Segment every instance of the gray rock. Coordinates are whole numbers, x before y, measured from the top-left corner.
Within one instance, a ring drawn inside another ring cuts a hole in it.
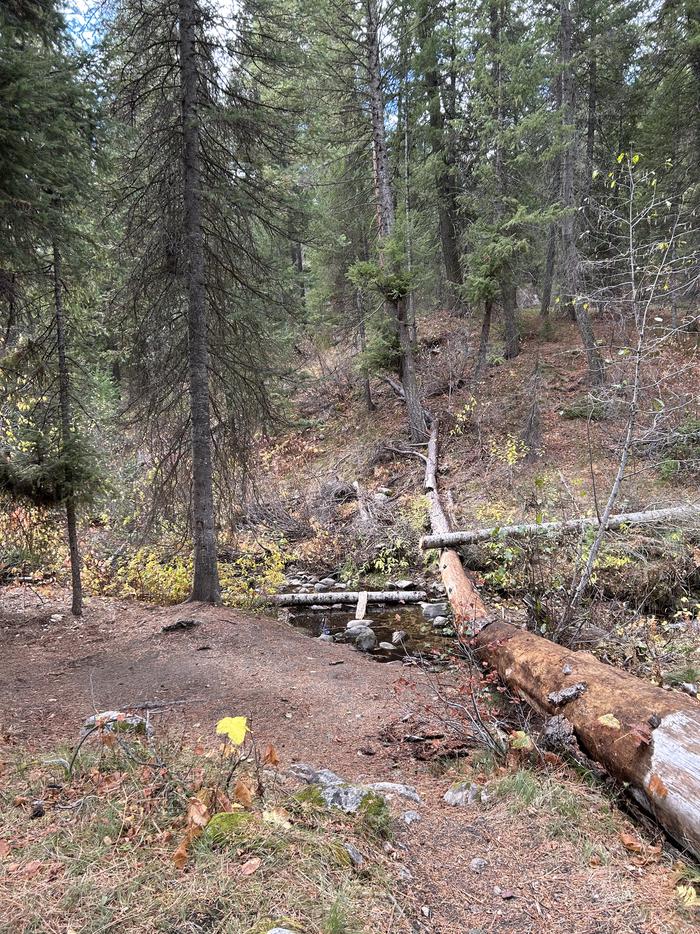
[[[316,612],[325,612],[327,609],[327,607],[323,605],[317,604],[313,604],[310,606],[310,610]]]
[[[337,582],[334,578],[330,577],[326,577],[321,580],[320,584],[324,585],[328,589],[336,587]]]
[[[401,579],[396,581],[396,587],[400,590],[411,590],[416,588],[416,585],[414,581],[409,579]]]
[[[318,641],[327,642],[334,642],[334,638],[332,634],[328,633],[323,633],[318,637]]]
[[[325,592],[328,590],[328,586],[322,582],[318,581],[320,582],[315,583],[313,587],[314,591],[318,593]]]
[[[296,578],[292,578],[292,579],[287,580],[287,586],[297,586],[297,587],[302,585],[302,581],[300,579]]]
[[[347,852],[354,867],[360,869],[365,864],[365,859],[361,852],[351,843],[344,841],[343,846]]]
[[[385,796],[397,795],[408,799],[420,804],[422,800],[414,787],[399,783],[387,782],[375,782],[366,786],[371,790],[377,792]]]
[[[394,644],[386,642],[380,642],[378,648],[384,651],[394,651],[395,647]]]
[[[398,876],[401,881],[407,882],[412,880],[413,878],[412,874],[408,868],[404,866],[401,866],[398,873]]]
[[[332,590],[339,591],[343,591],[347,589],[348,589],[345,583],[341,582],[335,582],[331,588]]]
[[[470,865],[471,870],[476,873],[481,873],[485,869],[487,865],[487,861],[481,857],[477,857],[471,860]]]
[[[382,504],[387,502],[389,497],[385,493],[379,492],[375,492],[372,497],[375,502]]]
[[[268,930],[265,934],[298,934],[298,932],[295,932],[290,929],[286,928],[279,927],[275,927]]]
[[[343,609],[343,605],[340,603],[335,603],[331,605],[330,609],[333,611],[338,611]]]
[[[317,769],[306,763],[293,763],[287,770],[288,774],[308,784],[318,784],[322,785],[335,784],[343,784],[343,779],[331,771],[326,769]]]
[[[353,619],[348,620],[346,624],[346,629],[348,630],[358,628],[366,628],[372,626],[375,622],[371,619],[365,619],[367,618],[361,620]]]
[[[392,633],[392,642],[395,646],[407,641],[408,641],[408,636],[406,632],[402,630],[399,630]]]
[[[81,731],[81,737],[89,732],[100,730],[113,733],[122,732],[128,732],[147,735],[151,735],[153,731],[151,723],[141,716],[113,710],[98,713],[86,719],[83,724]]]
[[[359,808],[363,800],[370,792],[369,788],[357,785],[343,784],[330,784],[321,787],[321,794],[325,803],[330,807],[337,807],[347,813],[355,813]]]
[[[685,682],[680,684],[680,690],[692,697],[698,697],[698,685],[694,683]]]
[[[433,620],[439,617],[446,617],[449,612],[449,603],[421,603],[423,615],[426,619]]]
[[[408,826],[412,824],[421,820],[421,815],[417,811],[413,810],[409,810],[404,812],[401,816],[402,821]]]
[[[359,632],[353,639],[354,646],[358,651],[367,652],[373,651],[377,645],[377,638],[374,632],[368,627],[364,627],[363,631]]]
[[[472,804],[479,799],[481,790],[479,786],[475,783],[462,782],[453,786],[444,794],[443,799],[448,805],[455,806],[463,806]]]
[[[447,617],[443,616],[438,616],[433,618],[432,622],[433,628],[438,629],[443,627],[447,625],[448,621]]]
[[[379,487],[377,491],[377,492],[382,493],[388,496],[391,494],[391,489],[387,487]]]

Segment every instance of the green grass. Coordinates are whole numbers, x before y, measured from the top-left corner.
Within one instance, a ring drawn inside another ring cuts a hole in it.
[[[280,779],[269,780],[263,796],[255,799],[250,810],[219,811],[191,843],[184,868],[178,868],[172,857],[188,830],[187,810],[194,794],[209,796],[224,788],[231,761],[174,747],[157,752],[162,768],[146,745],[132,739],[126,756],[121,751],[87,746],[70,783],[60,765],[48,767],[27,756],[14,756],[0,780],[0,838],[9,842],[11,853],[0,861],[0,902],[9,921],[0,920],[0,934],[36,934],[74,929],[84,934],[126,929],[132,934],[188,934],[196,930],[228,934],[262,934],[277,925],[305,934],[353,934],[368,930],[362,919],[381,917],[392,910],[383,868],[385,856],[378,841],[388,833],[389,819],[384,800],[374,795],[357,817],[320,806],[318,796],[305,789],[295,798]],[[367,858],[361,873],[353,867],[343,843],[352,842]],[[28,821],[29,803],[37,797],[45,800],[45,816]],[[251,875],[242,875],[240,869],[252,860],[260,863]],[[230,787],[224,799],[213,798],[212,812],[233,794]],[[235,773],[245,778],[245,763]],[[271,812],[282,820],[270,822]],[[255,788],[252,774],[246,780]]]

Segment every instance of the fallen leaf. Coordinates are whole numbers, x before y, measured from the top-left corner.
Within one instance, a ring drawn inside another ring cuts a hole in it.
[[[183,869],[188,859],[188,852],[190,840],[188,835],[186,835],[181,842],[173,854],[172,859],[177,869]]]
[[[11,850],[9,842],[5,839],[0,839],[0,858],[5,858],[10,854]]]
[[[246,808],[251,807],[253,802],[253,796],[251,790],[243,781],[238,779],[234,787],[234,796],[236,800]]]
[[[225,734],[233,745],[241,745],[244,741],[246,735],[249,731],[247,724],[247,718],[244,716],[226,717],[217,722],[216,729],[216,734]]]
[[[241,866],[240,873],[243,876],[249,876],[256,872],[262,862],[261,858],[257,857],[253,857]]]
[[[187,824],[192,827],[198,827],[202,828],[206,826],[210,818],[209,810],[205,803],[198,798],[190,798],[187,815]]]
[[[270,744],[266,748],[263,757],[263,763],[275,767],[279,766],[281,761],[274,745]]]
[[[23,867],[23,875],[30,877],[35,876],[43,867],[43,863],[38,860],[32,860]]]
[[[644,849],[644,844],[637,838],[631,834],[622,831],[619,835],[619,838],[624,848],[633,853],[642,853]]]
[[[273,809],[269,810],[263,811],[262,816],[263,821],[283,829],[291,829],[292,825],[288,819],[288,813],[282,809]]]
[[[598,717],[598,722],[602,725],[612,729],[621,729],[621,724],[619,720],[611,713]]]

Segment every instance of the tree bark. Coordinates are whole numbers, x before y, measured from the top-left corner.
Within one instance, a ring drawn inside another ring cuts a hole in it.
[[[379,20],[376,0],[367,0],[366,46],[367,56],[367,70],[373,150],[373,168],[380,248],[380,264],[385,264],[384,249],[386,241],[393,235],[395,224],[395,213],[384,121],[384,103],[381,85],[381,70],[379,40]],[[394,321],[398,338],[400,358],[400,375],[405,397],[411,441],[423,441],[427,432],[425,416],[419,394],[410,324],[406,318],[406,304],[404,298],[394,299],[386,298],[386,305]]]
[[[602,520],[596,516],[557,522],[546,522],[535,524],[526,523],[443,533],[424,536],[420,542],[420,547],[424,549],[439,548],[469,544],[496,539],[515,538],[536,535],[544,535],[555,534],[574,529],[591,528],[598,528]],[[630,525],[651,525],[672,522],[676,526],[682,522],[700,518],[700,503],[629,513],[611,514],[606,525],[607,530],[613,530]]]
[[[59,402],[61,421],[61,434],[64,453],[69,450],[73,432],[70,393],[70,378],[67,360],[65,322],[61,276],[61,255],[59,245],[53,240],[53,266],[54,306],[57,340],[59,387]],[[69,546],[72,588],[72,598],[71,611],[74,616],[82,616],[82,601],[81,556],[77,528],[77,516],[74,496],[70,495],[65,502],[67,535]]]
[[[191,600],[218,603],[220,598],[213,496],[208,359],[208,331],[204,242],[201,211],[200,131],[198,107],[198,86],[199,74],[196,45],[196,29],[200,11],[196,0],[179,0],[180,67],[183,137],[184,238],[187,258],[186,275],[188,298],[188,353],[193,481],[192,486],[192,516],[194,547],[194,573]]]
[[[580,289],[580,275],[578,255],[576,244],[576,203],[574,177],[576,146],[575,123],[575,81],[572,62],[573,54],[573,26],[569,0],[560,0],[560,49],[562,69],[562,116],[569,133],[569,140],[563,151],[561,161],[561,200],[564,213],[561,223],[561,230],[566,302],[572,316],[577,324],[586,353],[590,381],[595,385],[603,384],[605,377],[604,363],[596,345],[591,320],[578,293]]]
[[[520,352],[520,341],[517,314],[516,288],[512,280],[508,279],[502,283],[502,294],[504,325],[504,355],[507,360],[517,357]]]
[[[541,297],[540,314],[543,322],[548,322],[549,318],[556,253],[556,223],[551,223],[548,230],[547,239],[547,247]]]
[[[291,606],[316,605],[331,605],[337,603],[356,604],[363,598],[361,594],[366,594],[368,603],[417,603],[427,600],[427,594],[422,591],[397,591],[371,592],[333,591],[318,593],[295,593],[279,594],[264,598],[265,602],[276,605]]]
[[[439,67],[434,44],[434,36],[437,23],[438,5],[432,0],[423,0],[418,9],[418,33],[423,61],[423,78],[426,90],[431,150],[439,162],[435,179],[440,240],[447,281],[456,286],[462,285],[463,279],[460,261],[457,206],[454,179],[454,160],[451,156],[445,137],[446,130],[444,113],[441,104]]]

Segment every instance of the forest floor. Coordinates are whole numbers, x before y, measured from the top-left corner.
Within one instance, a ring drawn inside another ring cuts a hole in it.
[[[360,880],[364,905],[359,929],[373,934],[418,931],[464,934],[482,932],[538,932],[680,934],[697,929],[676,896],[679,865],[671,848],[660,854],[653,844],[661,843],[633,824],[604,791],[563,764],[545,770],[516,765],[491,770],[475,751],[455,761],[418,761],[415,743],[401,741],[403,725],[423,722],[436,698],[434,677],[396,663],[380,664],[346,646],[319,642],[270,617],[194,604],[166,609],[92,597],[81,620],[70,618],[66,593],[47,587],[40,593],[25,587],[7,587],[0,594],[0,703],[5,773],[0,772],[2,795],[21,794],[11,763],[21,757],[38,763],[62,743],[75,745],[84,719],[96,711],[146,704],[166,705],[152,716],[157,731],[177,734],[183,743],[207,742],[219,717],[248,715],[257,740],[276,746],[284,769],[297,760],[332,770],[351,781],[400,781],[417,787],[423,802],[415,807],[422,819],[407,827],[399,817],[392,820],[392,844],[365,850],[383,869],[379,876]],[[23,849],[56,817],[50,810],[36,821],[19,820],[7,796],[0,838],[4,838],[13,860],[10,871],[0,852],[0,898],[17,913],[1,931],[108,931],[140,931],[264,930],[254,926],[177,925],[149,926],[117,916],[95,925],[74,921],[70,911],[47,918],[44,928],[26,920],[18,904],[40,904],[49,890],[55,908],[69,883],[23,871]],[[449,807],[442,797],[454,782],[471,778],[488,790],[486,803]],[[256,880],[226,877],[229,910]],[[162,853],[153,868],[164,887],[179,873]],[[191,631],[163,633],[162,626],[186,617],[201,623]],[[185,871],[190,885],[208,868],[196,862]],[[301,931],[357,931],[349,920],[347,926],[307,927]],[[103,871],[117,864],[110,851],[100,855]]]

